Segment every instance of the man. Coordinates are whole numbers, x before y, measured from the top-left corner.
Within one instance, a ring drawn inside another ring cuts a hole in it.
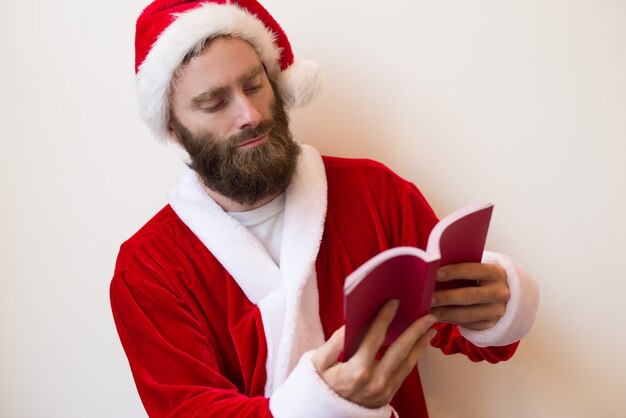
[[[315,150],[292,140],[285,108],[299,106],[311,99],[320,84],[313,64],[295,61],[288,40],[274,19],[255,1],[155,1],[143,11],[137,22],[136,66],[141,114],[157,137],[178,142],[189,154],[189,168],[169,196],[169,204],[121,247],[111,287],[111,301],[116,325],[145,408],[150,416],[193,417],[233,416],[280,417],[426,417],[427,413],[416,363],[428,342],[448,354],[463,353],[475,362],[508,360],[533,322],[537,301],[537,286],[515,263],[500,254],[486,253],[483,264],[462,264],[440,268],[438,280],[480,280],[480,286],[435,292],[432,313],[416,321],[388,349],[377,356],[387,328],[396,313],[397,301],[389,301],[381,310],[356,354],[348,362],[338,362],[343,342],[342,287],[346,275],[383,249],[404,245],[423,247],[437,218],[416,188],[376,162],[322,157]]]

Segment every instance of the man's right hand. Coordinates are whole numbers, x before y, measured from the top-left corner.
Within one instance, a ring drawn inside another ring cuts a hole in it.
[[[436,318],[429,314],[417,320],[402,333],[389,347],[380,361],[375,358],[385,339],[387,329],[395,316],[398,306],[398,300],[391,300],[382,307],[357,351],[347,362],[338,362],[344,343],[344,327],[339,328],[326,343],[317,349],[312,356],[312,361],[321,377],[341,397],[352,402],[368,408],[377,408],[388,404],[404,380],[414,367],[434,334],[434,330],[428,331]]]

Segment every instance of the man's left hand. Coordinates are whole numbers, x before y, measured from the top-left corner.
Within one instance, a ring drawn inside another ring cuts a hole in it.
[[[444,282],[455,280],[468,280],[468,286],[459,288],[435,291],[433,297],[432,312],[439,322],[453,323],[472,330],[483,330],[493,327],[505,313],[506,304],[510,297],[505,270],[497,264],[466,263],[459,263],[438,268],[437,281]],[[469,284],[478,283],[475,286]]]

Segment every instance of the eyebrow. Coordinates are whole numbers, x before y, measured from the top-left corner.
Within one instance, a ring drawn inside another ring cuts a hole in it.
[[[219,86],[206,91],[198,95],[191,99],[191,103],[195,106],[198,106],[203,103],[211,100],[215,98],[226,94],[231,91],[231,86]],[[238,78],[237,80],[240,85],[242,85],[246,83],[252,79],[260,75],[264,72],[264,68],[262,64],[259,64]]]

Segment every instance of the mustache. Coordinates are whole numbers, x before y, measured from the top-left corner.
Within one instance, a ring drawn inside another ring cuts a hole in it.
[[[267,119],[261,121],[256,127],[252,128],[248,128],[239,133],[228,138],[226,142],[228,143],[230,147],[234,148],[251,140],[252,139],[271,133],[274,127],[274,123],[272,119]]]

